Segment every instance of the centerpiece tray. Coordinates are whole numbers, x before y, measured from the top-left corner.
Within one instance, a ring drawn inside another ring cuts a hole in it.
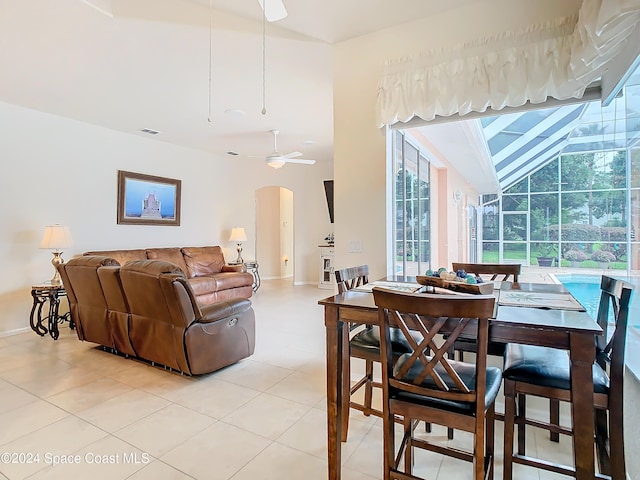
[[[482,283],[472,284],[462,282],[446,280],[438,277],[417,275],[416,278],[417,283],[423,285],[444,288],[452,291],[471,294],[493,294],[494,288],[494,282],[491,281]]]

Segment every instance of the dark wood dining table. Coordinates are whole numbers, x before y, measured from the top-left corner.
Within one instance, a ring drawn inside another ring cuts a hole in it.
[[[595,479],[594,448],[594,419],[592,366],[595,360],[595,337],[603,332],[596,322],[584,311],[565,310],[516,306],[500,306],[498,301],[495,318],[490,321],[489,341],[506,342],[545,346],[568,350],[571,364],[572,419],[574,430],[574,457],[577,479]],[[341,479],[341,440],[347,436],[342,433],[343,415],[348,415],[349,411],[343,411],[342,396],[350,393],[342,391],[342,357],[348,354],[346,337],[349,331],[344,322],[353,322],[375,325],[379,324],[378,313],[371,292],[347,291],[318,301],[324,308],[324,317],[326,333],[328,470],[328,480]],[[500,290],[518,290],[528,292],[567,293],[563,285],[501,282]]]

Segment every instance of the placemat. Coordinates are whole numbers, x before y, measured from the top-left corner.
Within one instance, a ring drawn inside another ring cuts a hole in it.
[[[417,283],[398,282],[382,281],[374,281],[352,289],[352,291],[371,292],[374,287],[381,287],[399,291],[410,292],[414,292],[422,288],[423,286]]]
[[[533,308],[540,308],[566,310],[581,311],[585,311],[585,308],[569,293],[549,293],[525,292],[510,290],[500,291],[498,304],[506,306],[519,306]]]

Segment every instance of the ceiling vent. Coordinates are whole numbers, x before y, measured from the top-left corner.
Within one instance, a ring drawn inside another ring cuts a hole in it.
[[[157,131],[152,129],[146,128],[144,128],[140,130],[142,132],[150,135],[154,135],[159,134],[159,131]]]

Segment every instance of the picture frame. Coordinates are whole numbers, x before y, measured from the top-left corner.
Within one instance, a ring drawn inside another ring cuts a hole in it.
[[[119,170],[118,179],[117,224],[144,225],[157,225],[180,226],[181,194],[181,180]]]

